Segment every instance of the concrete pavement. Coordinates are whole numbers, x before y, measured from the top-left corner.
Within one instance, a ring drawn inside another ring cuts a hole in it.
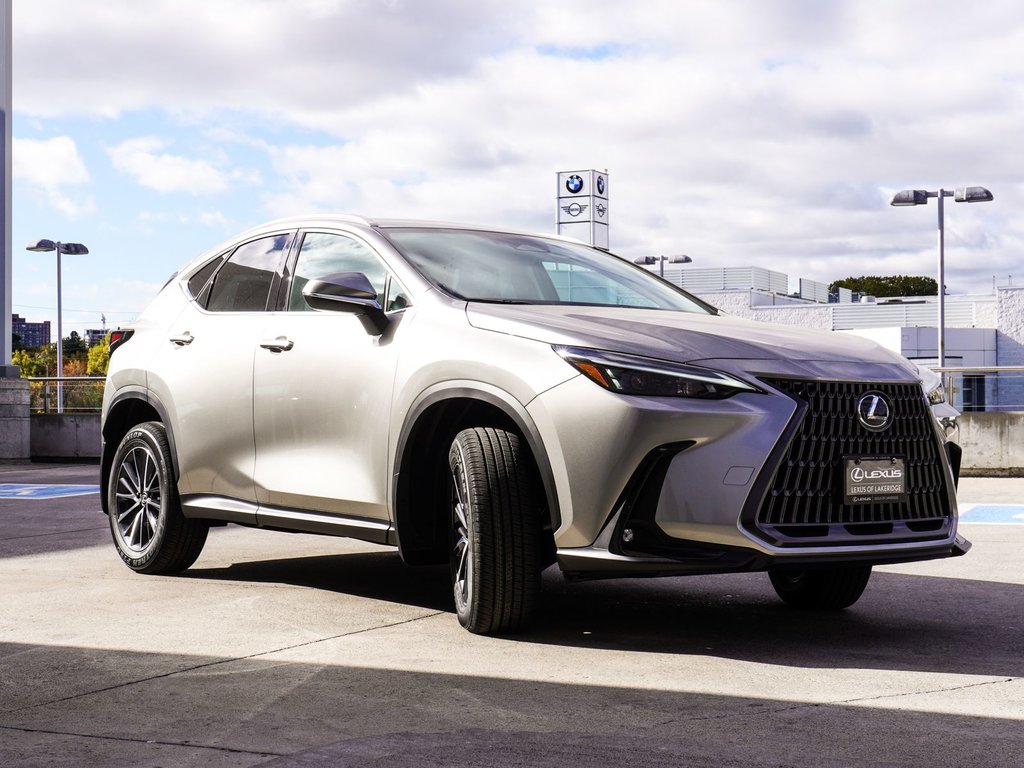
[[[878,569],[862,600],[849,611],[822,617],[782,607],[763,574],[567,584],[553,569],[545,574],[544,608],[532,633],[512,639],[474,637],[459,628],[451,611],[446,569],[408,570],[392,550],[346,540],[229,528],[215,529],[197,565],[179,577],[143,577],[126,570],[115,554],[96,494],[50,499],[0,499],[0,766],[597,766],[627,764],[631,766],[1014,766],[1024,764],[1024,557],[1024,524],[963,523],[962,530],[976,546],[963,558]],[[96,484],[96,465],[0,465],[0,485]],[[1024,479],[964,478],[960,495],[964,507],[1024,504]]]

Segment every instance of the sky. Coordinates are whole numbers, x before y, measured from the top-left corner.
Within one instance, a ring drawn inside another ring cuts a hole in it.
[[[64,333],[132,321],[178,266],[249,227],[281,216],[324,211],[454,221],[554,232],[556,172],[594,168],[609,172],[611,250],[625,257],[688,254],[698,267],[758,266],[826,283],[849,276],[906,274],[936,276],[936,205],[890,208],[896,190],[984,185],[995,194],[993,203],[946,205],[946,283],[949,294],[991,293],[993,286],[1024,283],[1024,153],[1024,12],[1018,0],[926,0],[822,2],[815,0],[221,0],[13,0],[13,311],[33,321],[56,320],[55,255],[25,252],[24,245],[39,238],[85,243],[91,254],[63,257]]]

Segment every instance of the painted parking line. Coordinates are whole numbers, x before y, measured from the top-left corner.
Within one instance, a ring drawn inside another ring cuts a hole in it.
[[[968,523],[1024,524],[1024,505],[1016,504],[965,504],[960,506],[959,511],[961,522]]]
[[[94,494],[99,493],[99,485],[44,484],[26,484],[0,483],[0,499],[25,499],[42,500]]]

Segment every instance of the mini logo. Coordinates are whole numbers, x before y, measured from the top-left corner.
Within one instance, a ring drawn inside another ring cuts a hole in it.
[[[573,217],[576,217],[582,214],[590,206],[586,205],[582,205],[575,202],[566,206],[562,206],[562,210],[569,215]]]
[[[893,416],[891,404],[887,396],[878,392],[870,392],[863,395],[858,399],[856,409],[858,420],[866,428],[872,431],[881,431],[887,428],[890,424]]]
[[[569,177],[566,181],[565,186],[568,191],[573,194],[579,193],[583,188],[584,183],[581,176],[574,174]]]
[[[598,194],[603,195],[605,191],[605,179],[602,175],[597,177],[596,185]]]
[[[599,203],[595,206],[596,213],[597,212],[599,217],[603,218],[607,212],[607,208],[603,204]]]

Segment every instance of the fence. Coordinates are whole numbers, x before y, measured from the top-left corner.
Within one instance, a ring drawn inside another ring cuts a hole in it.
[[[934,368],[935,372],[942,376],[948,402],[964,413],[979,412],[1024,412],[1024,366],[998,366],[994,367],[954,367]]]
[[[88,413],[99,412],[101,408],[105,377],[88,376],[66,377],[46,376],[48,377],[28,377],[30,392],[30,409],[32,413],[57,413],[59,392],[63,398],[63,412],[68,413]]]

